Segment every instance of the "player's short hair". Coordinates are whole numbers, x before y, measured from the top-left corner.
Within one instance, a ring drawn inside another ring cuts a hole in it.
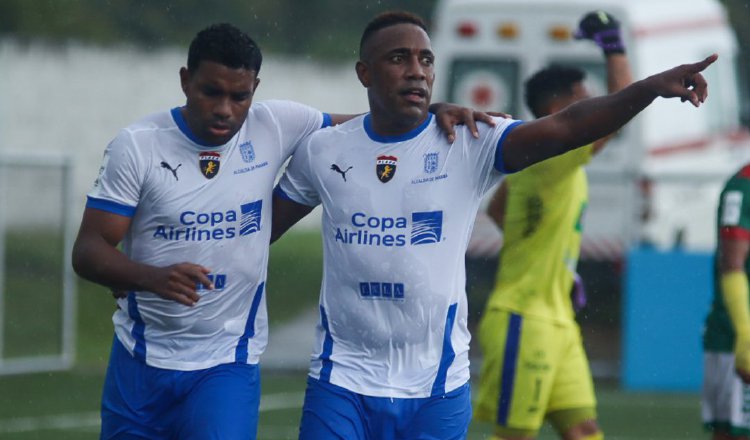
[[[234,69],[243,68],[259,73],[262,61],[262,55],[259,47],[249,36],[232,25],[227,23],[221,23],[212,25],[198,32],[189,47],[187,65],[189,71],[195,71],[199,66],[201,61],[212,61]]]
[[[428,32],[427,26],[422,18],[415,14],[405,11],[387,11],[378,15],[369,22],[365,28],[361,37],[359,49],[360,59],[362,56],[362,50],[365,44],[375,32],[394,25],[403,24],[413,24]]]
[[[532,113],[537,118],[548,115],[548,106],[552,99],[561,96],[572,96],[574,84],[582,82],[586,76],[585,72],[578,68],[553,64],[539,71],[530,77],[525,83],[525,100],[526,104]]]

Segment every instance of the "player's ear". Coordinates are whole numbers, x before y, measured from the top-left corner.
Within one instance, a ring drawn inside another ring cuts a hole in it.
[[[183,91],[183,93],[187,96],[188,85],[189,83],[190,77],[190,73],[186,67],[182,67],[179,72],[181,87]]]
[[[260,78],[257,78],[257,76],[254,82],[253,92],[254,94],[255,90],[256,92],[260,82]]]
[[[355,69],[360,82],[365,88],[369,88],[371,84],[369,72],[369,68],[366,63],[360,60],[356,62]]]

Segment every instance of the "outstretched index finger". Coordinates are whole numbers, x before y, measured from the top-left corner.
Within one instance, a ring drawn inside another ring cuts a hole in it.
[[[718,59],[718,54],[714,53],[703,60],[689,65],[691,72],[696,73],[702,72],[704,70]]]

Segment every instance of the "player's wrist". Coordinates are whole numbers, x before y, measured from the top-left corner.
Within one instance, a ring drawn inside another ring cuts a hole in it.
[[[625,54],[625,45],[623,41],[620,29],[606,29],[608,30],[603,30],[593,35],[593,40],[602,51],[605,56],[616,54]]]

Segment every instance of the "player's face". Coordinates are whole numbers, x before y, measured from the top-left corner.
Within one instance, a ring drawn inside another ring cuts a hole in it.
[[[374,117],[374,123],[378,119],[383,122],[407,130],[415,127],[427,117],[434,77],[434,57],[429,38],[425,31],[416,25],[408,24],[397,24],[377,31],[370,39],[363,53],[363,60],[357,63],[357,73],[362,84],[367,87],[371,110]]]
[[[182,89],[187,99],[187,103],[183,113],[190,128],[196,136],[208,144],[215,145],[225,144],[235,135],[245,121],[255,91],[259,82],[254,71],[243,68],[231,68],[212,61],[202,61],[194,72],[190,72],[186,68],[182,68],[180,72]]]

